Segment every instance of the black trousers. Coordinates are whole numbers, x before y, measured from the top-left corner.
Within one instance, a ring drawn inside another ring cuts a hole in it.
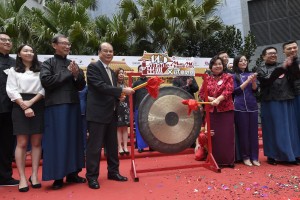
[[[0,182],[4,182],[12,178],[12,160],[13,158],[14,144],[13,127],[12,122],[11,113],[0,113]]]
[[[108,167],[107,168],[109,174],[114,174],[119,173],[119,161],[118,154],[117,131],[117,125],[116,120],[112,120],[112,122],[108,124],[104,124],[90,121],[88,122],[88,126],[89,136],[87,141],[86,156],[86,178],[89,180],[97,180],[99,176],[101,153],[102,146],[104,145],[106,149],[107,163]]]

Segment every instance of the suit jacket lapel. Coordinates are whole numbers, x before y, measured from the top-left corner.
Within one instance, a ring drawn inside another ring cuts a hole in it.
[[[98,62],[97,65],[98,65],[102,75],[104,76],[102,77],[106,80],[104,80],[107,84],[112,85],[110,79],[104,66],[100,60],[96,61]]]

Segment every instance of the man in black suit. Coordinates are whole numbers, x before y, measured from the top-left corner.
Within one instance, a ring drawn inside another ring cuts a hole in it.
[[[12,108],[12,103],[8,96],[6,92],[6,87],[7,77],[8,71],[10,68],[15,66],[15,59],[9,56],[9,52],[11,51],[12,47],[12,43],[11,39],[8,35],[4,33],[0,33],[0,186],[11,186],[18,185],[19,181],[12,178],[12,165],[14,146],[13,128],[11,116]]]
[[[89,64],[87,71],[88,94],[87,97],[87,116],[89,135],[86,152],[86,179],[87,177],[89,187],[93,189],[99,189],[100,187],[98,182],[99,172],[99,167],[101,155],[101,148],[104,143],[106,149],[108,169],[108,179],[119,181],[127,181],[127,178],[119,174],[119,161],[118,156],[117,133],[117,110],[118,101],[125,99],[125,94],[128,95],[135,93],[133,89],[129,87],[123,88],[117,86],[117,82],[115,74],[108,66],[113,58],[113,48],[111,44],[105,42],[100,44],[98,52],[99,58],[97,62]]]
[[[190,94],[194,99],[195,97],[194,93],[198,92],[199,88],[199,87],[194,77],[184,76],[178,76],[173,79],[173,86],[178,87],[184,90]]]

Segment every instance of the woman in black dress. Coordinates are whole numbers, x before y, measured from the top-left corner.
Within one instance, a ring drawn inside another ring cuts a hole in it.
[[[129,152],[127,147],[128,137],[128,127],[130,123],[129,114],[129,104],[128,97],[125,97],[127,98],[123,101],[120,101],[118,107],[118,125],[117,123],[118,129],[117,127],[118,144],[119,154],[121,155],[125,155],[123,154],[129,155]],[[124,69],[120,68],[117,71],[116,69],[116,74],[118,82],[118,87],[123,87],[121,88],[127,87],[124,80],[125,80],[124,75]],[[123,143],[123,147],[122,145]]]
[[[40,71],[40,67],[36,53],[30,45],[21,45],[17,51],[16,66],[10,69],[7,82],[6,89],[8,95],[13,103],[12,117],[13,125],[13,132],[17,137],[17,144],[15,152],[15,157],[18,170],[20,176],[19,191],[22,192],[27,192],[29,189],[25,173],[25,169],[26,151],[29,138],[31,138],[32,152],[31,154],[32,158],[32,174],[29,179],[29,181],[34,189],[42,187],[38,180],[38,171],[41,154],[41,143],[44,120],[44,103],[43,98],[45,93],[40,81],[39,75]]]

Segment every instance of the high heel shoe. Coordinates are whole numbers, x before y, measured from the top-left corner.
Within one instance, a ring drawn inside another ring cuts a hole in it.
[[[119,150],[119,154],[122,156],[126,153],[123,151],[120,152]]]
[[[28,192],[29,191],[29,187],[27,186],[25,187],[17,189],[20,191],[18,192]]]
[[[32,183],[31,177],[30,175],[29,179],[28,179],[31,184],[32,188],[36,188],[34,189],[38,188],[41,188],[41,183],[33,184]]]
[[[127,149],[127,152],[125,149],[124,151],[125,155],[129,155],[130,153]]]

